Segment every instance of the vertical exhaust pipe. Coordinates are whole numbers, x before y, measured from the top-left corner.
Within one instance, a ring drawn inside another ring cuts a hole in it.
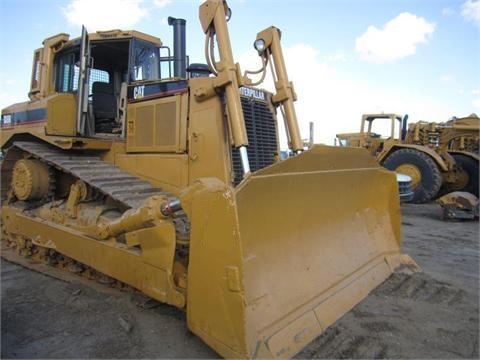
[[[401,138],[402,142],[403,141],[406,139],[407,132],[408,118],[408,114],[405,114],[405,115],[402,120]]]
[[[173,55],[174,65],[174,76],[177,77],[186,78],[186,20],[182,19],[178,19],[173,17],[168,17],[168,24],[173,26],[173,49],[174,57]]]
[[[309,122],[309,148],[311,148],[313,146],[314,142],[314,122]]]

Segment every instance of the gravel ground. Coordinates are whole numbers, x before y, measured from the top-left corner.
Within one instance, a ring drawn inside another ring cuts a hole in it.
[[[296,356],[302,358],[479,358],[479,222],[444,222],[439,219],[439,208],[436,204],[419,205],[407,204],[402,206],[404,251],[412,256],[422,268],[423,272],[410,276],[395,274]],[[47,275],[30,270],[2,259],[1,269],[1,358],[218,358],[216,354],[186,328],[185,314],[175,308],[155,302],[133,292],[121,292],[84,279],[52,268]]]

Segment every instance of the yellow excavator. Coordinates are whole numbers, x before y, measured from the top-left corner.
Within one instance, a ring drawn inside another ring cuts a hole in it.
[[[158,38],[135,31],[82,32],[81,38],[71,39],[66,33],[47,38],[34,54],[29,101],[4,108],[1,115],[2,182],[2,239],[6,244],[26,256],[83,274],[99,274],[137,289],[152,298],[185,310],[189,329],[222,356],[236,358],[292,357],[395,271],[416,271],[415,262],[401,252],[399,199],[395,174],[378,166],[366,150],[315,145],[304,152],[294,108],[295,91],[287,76],[278,29],[272,26],[258,33],[255,42],[262,69],[243,74],[233,58],[227,25],[231,12],[224,0],[206,0],[200,7],[200,22],[206,37],[205,45],[206,65],[186,64],[185,19],[168,18],[175,31],[173,56]],[[276,111],[284,113],[290,149],[297,155],[280,161]],[[272,94],[257,88],[269,66],[273,68],[276,90]],[[259,76],[258,85],[249,76]]]

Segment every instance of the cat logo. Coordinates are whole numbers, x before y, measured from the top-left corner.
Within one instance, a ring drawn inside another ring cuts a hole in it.
[[[140,85],[142,86],[136,86],[133,91],[133,96],[135,100],[140,99],[142,99],[144,96],[145,85]]]

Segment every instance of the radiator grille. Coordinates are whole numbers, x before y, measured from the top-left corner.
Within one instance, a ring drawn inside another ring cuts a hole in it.
[[[254,172],[274,163],[278,150],[277,127],[276,120],[268,105],[263,101],[252,98],[253,97],[241,96],[241,102],[243,110],[249,144],[247,148],[251,171]],[[237,185],[242,180],[243,174],[243,170],[240,157],[239,150],[232,146],[232,154],[234,177],[234,184]]]

